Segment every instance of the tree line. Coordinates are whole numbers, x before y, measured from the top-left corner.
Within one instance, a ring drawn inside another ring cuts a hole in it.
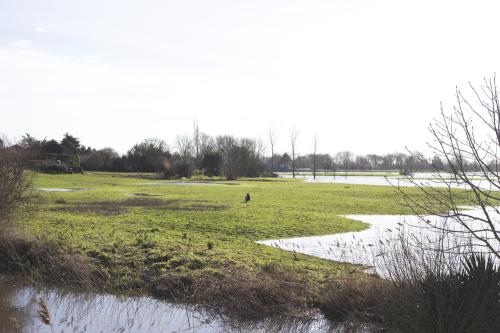
[[[276,172],[300,172],[309,171],[314,173],[326,171],[335,172],[364,171],[396,171],[406,175],[416,172],[431,171],[435,169],[445,170],[446,163],[438,155],[428,159],[421,153],[401,153],[356,155],[349,151],[342,151],[333,155],[316,153],[319,141],[316,135],[313,140],[313,153],[299,155],[297,151],[298,130],[294,129],[290,132],[290,151],[282,154],[276,153],[277,132],[273,129],[269,130],[268,145],[270,155],[265,156],[266,146],[262,139],[240,138],[230,135],[211,136],[200,131],[197,123],[195,122],[192,135],[178,135],[172,146],[159,138],[148,138],[134,145],[123,156],[111,147],[99,149],[84,146],[76,136],[66,133],[60,141],[53,139],[38,140],[29,134],[25,134],[18,144],[20,148],[34,150],[41,160],[49,156],[77,156],[83,170],[94,171],[138,172],[152,172],[160,174],[164,178],[188,178],[193,175],[222,176],[228,179],[234,179],[241,177],[275,176]],[[470,171],[477,171],[477,166],[472,163],[463,167]]]

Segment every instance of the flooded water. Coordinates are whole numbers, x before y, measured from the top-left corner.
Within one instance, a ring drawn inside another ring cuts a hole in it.
[[[35,188],[36,191],[49,192],[74,192],[85,191],[89,191],[93,189],[87,188]]]
[[[144,193],[136,192],[135,193],[131,193],[127,194],[130,196],[139,197],[148,197],[163,196],[160,194]]]
[[[164,302],[148,297],[135,297],[125,298],[113,295],[69,292],[53,289],[18,286],[4,278],[0,282],[0,333],[31,332],[147,332],[302,332],[343,332],[341,328],[335,327],[328,321],[320,317],[310,321],[278,320],[270,320],[262,322],[246,323],[237,323],[233,321],[224,321],[213,317],[196,309]],[[50,325],[43,323],[39,314],[41,307],[39,298],[44,300],[50,313]]]
[[[223,185],[221,184],[209,182],[175,182],[163,181],[159,181],[157,182],[144,183],[140,185],[144,185],[163,186],[206,186]]]
[[[385,262],[383,256],[393,249],[403,239],[417,245],[422,245],[424,241],[429,250],[437,250],[432,246],[442,245],[443,233],[429,226],[444,227],[455,232],[448,235],[445,246],[454,251],[463,250],[476,253],[484,252],[484,246],[478,241],[470,237],[470,233],[460,224],[452,219],[432,215],[420,217],[412,215],[345,215],[344,217],[368,223],[369,227],[363,231],[342,233],[330,235],[258,241],[258,243],[286,250],[336,261],[357,264],[370,267],[379,274],[383,273]],[[473,230],[483,229],[484,225],[480,225],[472,218],[483,216],[481,210],[472,209],[466,211],[470,218],[465,218],[465,223]],[[497,230],[500,229],[500,215],[492,207],[489,212],[497,226]],[[492,237],[491,232],[482,232],[478,234],[485,237]]]
[[[445,188],[449,187],[454,188],[461,188],[466,189],[470,187],[460,182],[452,181],[452,175],[443,175],[445,176],[444,180],[437,178],[433,173],[420,173],[414,174],[413,178],[408,178],[401,176],[392,176],[388,177],[378,176],[344,176],[340,173],[336,176],[316,176],[316,179],[311,175],[296,175],[296,178],[301,179],[308,183],[332,183],[343,184],[364,185],[409,187],[424,186],[428,186]],[[472,180],[474,184],[486,190],[499,190],[496,188],[492,188],[490,183],[484,179],[476,177]],[[292,175],[288,174],[280,174],[280,177],[285,178],[292,178]]]

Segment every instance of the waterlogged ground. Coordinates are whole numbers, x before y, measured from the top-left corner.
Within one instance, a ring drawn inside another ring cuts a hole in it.
[[[116,287],[127,290],[147,287],[143,279],[144,273],[151,269],[160,274],[173,272],[180,274],[212,272],[230,267],[257,272],[271,262],[278,263],[286,269],[298,272],[306,271],[315,278],[319,279],[339,267],[332,262],[304,255],[291,253],[254,243],[259,240],[334,234],[365,229],[367,224],[342,216],[349,214],[405,214],[411,211],[399,204],[398,194],[392,187],[370,186],[346,186],[342,184],[318,184],[306,183],[302,180],[279,179],[253,179],[234,181],[195,181],[192,185],[187,181],[181,182],[151,181],[118,174],[89,173],[84,175],[37,175],[35,187],[52,191],[37,191],[39,197],[38,210],[27,212],[21,219],[21,227],[28,233],[53,240],[82,254],[102,261],[109,269]],[[243,199],[247,192],[253,199],[246,205]],[[72,189],[62,193],[56,189]],[[206,183],[218,186],[200,186]]]
[[[387,275],[387,256],[396,255],[395,251],[399,251],[402,239],[408,246],[414,246],[420,249],[425,248],[429,251],[442,250],[457,254],[458,251],[476,253],[487,253],[488,251],[481,242],[470,236],[469,232],[464,227],[464,223],[471,230],[480,230],[484,225],[473,219],[484,217],[483,210],[471,207],[463,207],[464,211],[470,217],[462,219],[462,223],[458,223],[456,219],[430,215],[419,216],[411,215],[344,215],[348,218],[366,223],[370,226],[362,231],[349,232],[329,235],[291,238],[259,241],[259,243],[289,251],[331,260],[356,264],[366,267],[371,267],[373,271],[380,275]],[[500,227],[500,216],[495,208],[490,208],[487,212],[495,224],[497,231]],[[485,239],[493,237],[492,233],[483,231],[477,234]],[[453,233],[443,233],[441,229],[453,230]]]
[[[315,177],[311,174],[302,174],[296,175],[295,179],[302,179],[306,182],[311,183],[331,183],[342,184],[363,185],[384,186],[407,187],[425,187],[430,186],[438,188],[468,189],[470,187],[461,181],[454,178],[452,174],[442,174],[439,176],[432,173],[415,173],[410,177],[406,177],[392,173],[363,172],[357,173],[346,173],[340,172],[335,175],[331,174],[325,175],[319,174]],[[473,184],[487,190],[493,190],[497,192],[498,188],[492,187],[490,182],[478,175],[470,174],[471,180]],[[294,177],[289,173],[279,173],[280,178],[290,179]]]
[[[149,293],[149,276],[213,276],[233,269],[256,274],[276,265],[288,272],[307,276],[308,288],[318,288],[327,276],[352,269],[350,265],[339,264],[331,260],[341,261],[338,255],[342,250],[328,249],[337,253],[337,257],[315,256],[313,252],[289,251],[256,243],[260,240],[343,234],[362,231],[368,227],[367,223],[353,218],[351,214],[404,215],[412,211],[400,204],[399,194],[390,186],[351,185],[330,183],[310,183],[300,179],[245,179],[234,181],[202,179],[191,184],[187,181],[151,181],[123,174],[88,173],[83,175],[36,175],[35,188],[44,190],[33,192],[39,197],[33,207],[20,216],[19,229],[42,240],[49,240],[70,251],[100,261],[111,278],[107,289],[130,294],[143,295]],[[20,309],[30,304],[24,296],[26,289],[13,291]],[[126,307],[121,311],[136,319],[136,310]],[[408,188],[418,201],[420,195],[417,189]],[[243,199],[247,192],[253,197],[250,203],[245,203]],[[47,297],[51,303],[52,294],[48,291]]]
[[[211,315],[200,309],[160,301],[147,297],[123,297],[106,294],[101,294],[65,291],[51,288],[39,288],[19,286],[12,282],[4,279],[1,283],[0,294],[0,333],[31,332],[125,332],[136,333],[159,332],[202,332],[206,333],[227,332],[300,332],[306,333],[319,332],[342,332],[342,328],[332,324],[327,320],[319,316],[307,321],[299,321],[288,318],[246,323],[224,320]],[[41,320],[39,312],[42,308],[41,299],[45,303],[50,315],[50,321],[45,323]]]

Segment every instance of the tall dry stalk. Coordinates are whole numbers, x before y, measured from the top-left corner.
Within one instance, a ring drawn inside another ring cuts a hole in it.
[[[42,322],[46,325],[50,327],[51,332],[53,332],[52,323],[50,312],[48,306],[43,298],[44,297],[39,296],[38,299],[38,307],[39,305],[38,315]]]

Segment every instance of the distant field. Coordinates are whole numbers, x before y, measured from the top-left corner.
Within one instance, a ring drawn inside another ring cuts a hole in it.
[[[410,213],[409,209],[400,205],[397,192],[392,187],[333,184],[308,184],[303,181],[277,178],[211,182],[209,186],[199,185],[151,185],[156,180],[136,178],[129,174],[88,173],[71,175],[37,175],[35,187],[46,189],[83,189],[75,192],[39,192],[38,212],[25,213],[20,226],[29,233],[53,240],[80,253],[100,260],[107,268],[117,289],[136,290],[147,287],[147,275],[154,270],[155,274],[200,274],[219,271],[223,268],[231,267],[257,272],[270,263],[278,263],[290,271],[306,272],[317,282],[340,266],[333,262],[288,252],[254,243],[259,240],[301,236],[330,234],[364,229],[365,224],[338,216],[344,214],[399,214]],[[251,202],[247,205],[242,200],[247,192],[251,195]]]

